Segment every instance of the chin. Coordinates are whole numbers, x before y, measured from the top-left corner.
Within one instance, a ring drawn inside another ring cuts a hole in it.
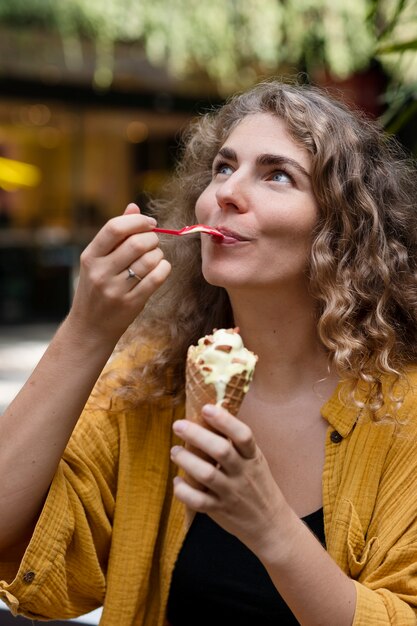
[[[250,283],[247,278],[240,277],[235,273],[231,272],[226,274],[225,272],[214,272],[209,270],[208,272],[203,271],[203,275],[206,282],[213,286],[221,287],[227,290],[233,288],[237,288],[248,287]]]
[[[227,279],[224,275],[224,273],[219,273],[211,271],[207,271],[207,272],[203,270],[203,276],[206,282],[210,284],[211,285],[221,287],[225,287],[225,283],[228,283]]]

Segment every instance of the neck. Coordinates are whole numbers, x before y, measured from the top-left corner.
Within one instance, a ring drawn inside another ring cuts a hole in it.
[[[324,379],[330,387],[334,385],[335,375],[330,372],[328,356],[317,335],[317,324],[313,299],[304,290],[283,296],[272,293],[260,298],[259,294],[237,293],[230,294],[235,323],[239,328],[246,347],[256,353],[259,358],[256,368],[254,380],[252,384],[259,394],[277,396],[281,394],[295,393],[303,388],[310,388]]]

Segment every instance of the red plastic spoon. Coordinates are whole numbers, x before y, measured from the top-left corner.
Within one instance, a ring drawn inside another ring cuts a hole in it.
[[[160,228],[154,228],[153,231],[156,232],[168,234],[181,236],[190,234],[199,233],[207,234],[217,238],[224,239],[225,236],[219,231],[212,227],[202,224],[198,224],[191,226],[186,226],[179,230],[166,229]]]

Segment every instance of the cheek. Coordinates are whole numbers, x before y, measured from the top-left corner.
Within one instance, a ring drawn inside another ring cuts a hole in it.
[[[195,206],[195,212],[197,223],[202,223],[203,221],[201,217],[202,213],[201,212],[201,205],[198,200]]]
[[[203,223],[207,221],[209,201],[208,203],[208,193],[206,188],[202,193],[197,200],[195,207],[195,212],[197,219],[198,223]]]
[[[270,223],[274,225],[276,233],[286,234],[295,241],[306,239],[310,240],[312,233],[316,226],[318,218],[318,210],[316,204],[312,202],[304,202],[295,204],[289,204],[277,215],[270,214]]]

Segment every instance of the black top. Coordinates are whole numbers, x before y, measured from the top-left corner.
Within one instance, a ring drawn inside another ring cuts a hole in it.
[[[277,591],[264,567],[257,557],[239,540],[216,524],[208,515],[197,514],[186,537],[174,569],[169,598],[167,616],[171,626],[230,626],[236,624],[240,626],[276,626],[297,625],[297,621]],[[325,546],[323,508],[302,519]]]

